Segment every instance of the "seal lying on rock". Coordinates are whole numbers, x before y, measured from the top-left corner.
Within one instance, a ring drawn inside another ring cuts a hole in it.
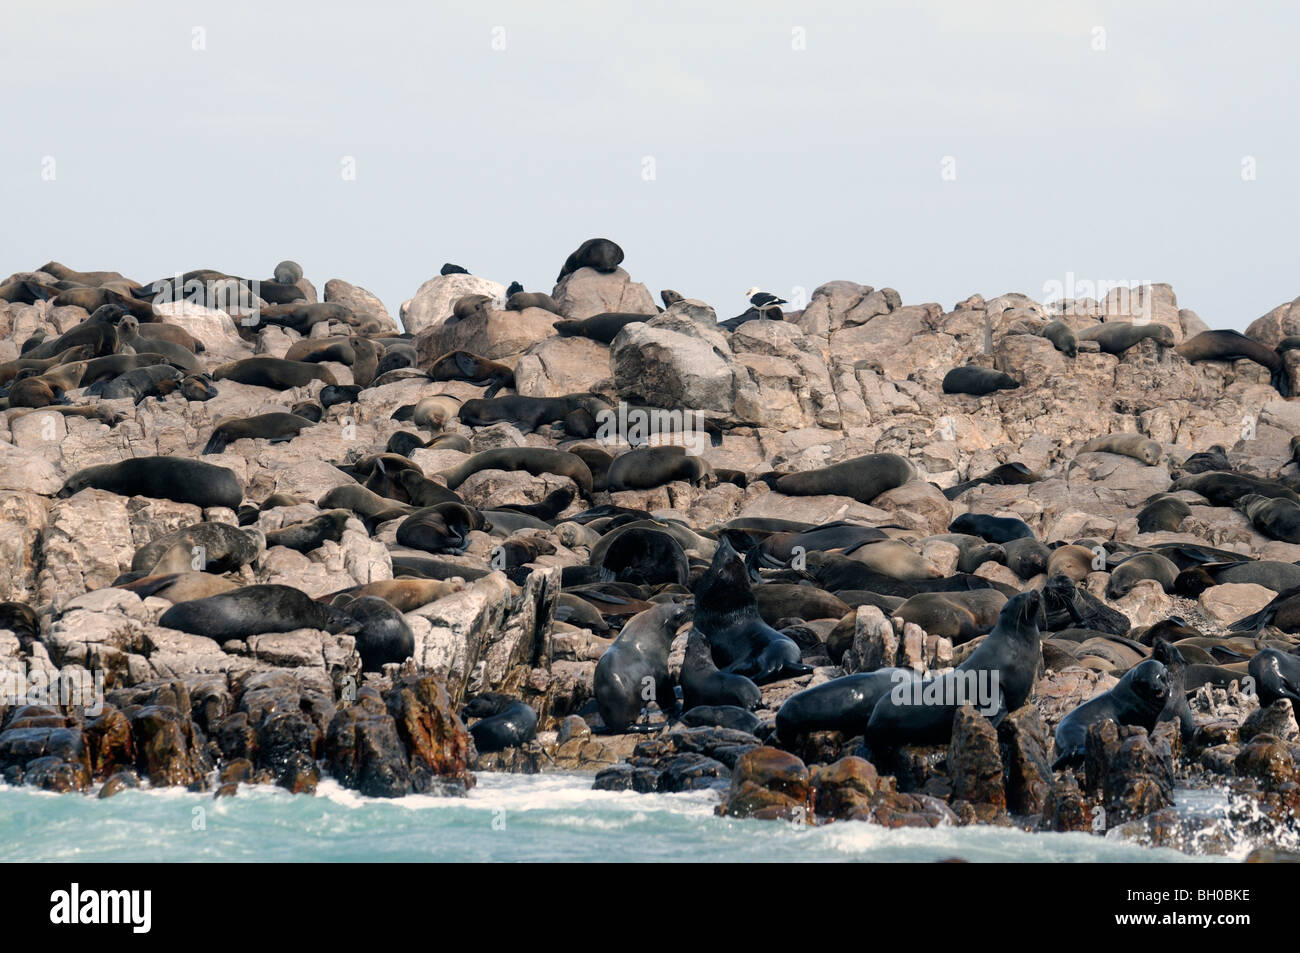
[[[776,734],[783,745],[792,746],[800,735],[816,731],[839,731],[848,738],[864,733],[876,704],[896,686],[919,679],[919,674],[907,668],[884,668],[875,671],[842,676],[796,693],[783,703],[776,716]]]
[[[462,709],[461,718],[467,721],[472,718],[479,719],[469,726],[468,730],[474,740],[476,749],[481,753],[491,753],[521,746],[535,737],[538,720],[538,715],[533,708],[519,699],[502,693],[488,692],[471,699]]]
[[[147,456],[127,459],[117,463],[86,467],[70,476],[58,494],[63,499],[87,488],[102,489],[124,497],[141,496],[193,504],[203,507],[225,507],[237,509],[243,497],[243,490],[232,470],[199,461],[169,456]]]
[[[305,628],[322,630],[335,634],[352,634],[360,631],[361,625],[348,614],[318,602],[298,589],[281,585],[253,585],[229,592],[173,605],[158,621],[161,626],[211,638],[221,643],[260,634],[291,631]]]

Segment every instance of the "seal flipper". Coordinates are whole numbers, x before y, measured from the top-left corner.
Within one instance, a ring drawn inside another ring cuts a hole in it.
[[[219,453],[223,452],[227,444],[226,436],[219,429],[215,429],[200,455],[206,455]]]
[[[1289,398],[1289,384],[1288,375],[1285,364],[1277,370],[1272,372],[1270,382],[1277,391],[1282,398]]]

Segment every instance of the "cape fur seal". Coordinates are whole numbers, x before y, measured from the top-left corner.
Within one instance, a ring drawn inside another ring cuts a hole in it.
[[[1152,322],[1140,325],[1127,322],[1107,322],[1077,331],[1077,339],[1081,341],[1089,340],[1097,342],[1103,352],[1115,355],[1121,355],[1130,348],[1148,338],[1165,347],[1174,347],[1175,341],[1172,329],[1165,325]]]
[[[301,553],[307,553],[320,547],[327,540],[340,543],[348,519],[352,517],[351,511],[344,509],[336,509],[321,514],[308,521],[292,524],[266,533],[267,546],[283,546]]]
[[[1265,708],[1281,698],[1291,699],[1294,708],[1300,705],[1300,657],[1269,647],[1259,652],[1251,658],[1248,667],[1249,674],[1254,679],[1260,705]]]
[[[1163,452],[1159,443],[1137,434],[1112,434],[1094,438],[1086,442],[1079,448],[1078,453],[1091,452],[1105,452],[1128,456],[1149,466],[1155,465],[1159,460]]]
[[[1287,373],[1281,356],[1274,350],[1234,330],[1211,330],[1197,334],[1176,347],[1175,352],[1190,362],[1213,360],[1233,361],[1243,359],[1252,361],[1265,367],[1270,373],[1270,382],[1282,397],[1289,397],[1289,385]]]
[[[1071,358],[1077,357],[1078,349],[1078,339],[1074,331],[1065,323],[1058,320],[1050,323],[1041,330],[1041,336],[1050,341],[1056,350]]]
[[[778,476],[772,487],[782,494],[799,496],[820,495],[836,495],[849,497],[868,505],[879,495],[917,478],[916,469],[904,458],[890,452],[864,455],[823,468]]]
[[[474,740],[476,749],[481,753],[492,753],[523,745],[535,737],[538,720],[538,715],[534,709],[519,699],[505,694],[490,692],[475,696],[461,710],[461,720],[478,719],[467,728]]]
[[[754,734],[761,724],[760,719],[751,712],[735,706],[698,706],[683,713],[679,722],[688,727],[722,727]]]
[[[1175,496],[1167,494],[1158,494],[1148,500],[1138,514],[1137,521],[1139,532],[1148,533],[1164,531],[1171,532],[1178,532],[1184,520],[1191,515],[1191,510],[1187,503]]]
[[[605,547],[593,547],[590,559],[591,564],[612,574],[616,580],[645,585],[672,583],[683,585],[689,580],[690,565],[682,545],[669,533],[657,528],[643,527],[631,527],[621,532]]]
[[[341,590],[323,598],[336,606],[345,607],[347,603],[362,596],[374,596],[383,599],[400,612],[407,613],[464,589],[463,584],[440,580],[407,578],[377,581]]]
[[[624,251],[614,242],[604,238],[593,238],[585,241],[573,252],[568,256],[556,279],[557,283],[561,281],[568,275],[586,266],[602,273],[613,273],[624,259]]]
[[[169,533],[139,548],[133,556],[131,567],[132,571],[145,571],[151,575],[192,571],[199,571],[220,574],[232,572],[253,561],[266,548],[261,532],[245,530],[224,523],[202,522]]]
[[[212,372],[212,377],[216,380],[228,379],[243,384],[281,390],[305,386],[316,379],[328,385],[337,385],[337,380],[329,369],[313,363],[290,361],[272,357],[252,357],[218,366]]]
[[[465,350],[455,350],[442,355],[428,368],[429,377],[436,381],[462,380],[479,386],[488,385],[483,398],[492,398],[501,388],[513,388],[515,384],[514,372],[506,365],[484,359]]]
[[[361,658],[363,672],[380,672],[384,665],[403,662],[414,654],[414,634],[400,612],[383,599],[375,596],[361,596],[348,602],[341,614],[358,627],[355,633],[356,648]],[[329,607],[325,607],[332,612],[339,611]]]
[[[1001,390],[1018,389],[1022,384],[1010,375],[991,369],[975,365],[968,365],[950,370],[945,376],[942,383],[942,391],[947,394],[964,394],[983,396]]]
[[[692,629],[688,637],[686,651],[679,678],[683,694],[683,709],[688,710],[701,706],[725,706],[738,707],[748,711],[755,709],[761,704],[761,691],[754,682],[744,676],[719,671],[714,663],[708,642],[698,629]]]
[[[792,746],[801,735],[817,731],[839,731],[847,737],[853,737],[864,733],[876,704],[898,684],[915,680],[921,677],[909,668],[884,668],[871,672],[845,675],[801,691],[787,699],[778,710],[775,723],[777,737],[783,745]]]
[[[985,514],[965,513],[955,518],[948,528],[948,532],[979,536],[991,542],[1004,545],[1014,540],[1023,538],[1037,539],[1030,526],[1017,518],[1005,517],[997,517]]]
[[[571,478],[585,496],[590,496],[592,489],[592,475],[585,463],[572,453],[544,448],[530,447],[511,447],[484,451],[475,454],[459,465],[440,474],[448,487],[453,490],[472,475],[483,470],[525,471],[537,476],[548,473]]]
[[[243,491],[233,470],[199,461],[169,456],[149,456],[128,459],[118,463],[92,466],[78,471],[68,478],[58,495],[65,498],[87,488],[101,489],[123,496],[141,496],[197,505],[201,507],[225,507],[237,509],[243,497]]]
[[[1091,725],[1110,719],[1121,725],[1136,725],[1152,731],[1170,696],[1169,676],[1164,664],[1154,659],[1148,659],[1130,669],[1113,688],[1085,702],[1066,715],[1056,729],[1055,740],[1058,757],[1052,766],[1053,770],[1083,763],[1088,730]]]
[[[627,325],[634,323],[644,323],[656,315],[651,314],[616,312],[606,312],[582,319],[562,320],[554,323],[555,330],[563,337],[578,336],[609,345]]]
[[[1189,490],[1202,496],[1213,506],[1233,506],[1240,499],[1248,495],[1255,495],[1289,500],[1300,504],[1300,496],[1289,488],[1277,482],[1236,472],[1210,471],[1179,478],[1170,487],[1171,491]]]
[[[284,260],[277,264],[273,273],[275,282],[286,285],[294,285],[303,278],[303,269],[297,262],[290,260]]]
[[[200,599],[175,604],[158,619],[161,626],[211,638],[220,643],[259,634],[286,632],[304,628],[323,630],[335,634],[354,634],[360,630],[360,624],[349,615],[317,601],[298,589],[281,585],[254,585]]]
[[[626,732],[637,721],[643,708],[653,701],[666,713],[677,708],[673,683],[668,668],[668,651],[678,628],[690,617],[689,607],[679,603],[667,603],[654,606],[632,617],[597,663],[593,678],[597,708],[607,729],[615,733]]]
[[[562,314],[560,307],[551,295],[539,292],[530,292],[518,291],[508,295],[506,303],[506,310],[513,311],[520,311],[530,308],[538,308],[558,315]]]
[[[483,521],[477,512],[459,503],[447,502],[416,510],[404,519],[397,529],[397,542],[404,546],[436,554],[456,554],[464,551],[468,544],[468,534],[472,529],[482,529]]]
[[[708,640],[715,662],[723,671],[748,676],[757,684],[809,673],[813,668],[802,663],[799,645],[761,620],[744,561],[725,536],[718,546],[709,569],[697,582],[694,624]]]
[[[649,489],[682,480],[696,486],[707,481],[714,473],[708,462],[698,455],[687,454],[684,447],[677,446],[635,448],[615,457],[608,468],[605,487],[611,491]]]
[[[1270,498],[1256,494],[1247,494],[1236,501],[1235,508],[1246,516],[1260,532],[1274,539],[1290,543],[1300,543],[1300,504],[1284,498]]]
[[[201,453],[205,455],[223,452],[228,444],[240,439],[264,439],[271,443],[289,442],[303,430],[314,425],[314,421],[290,413],[274,412],[241,419],[230,419],[219,422]]]
[[[594,436],[594,420],[596,415],[610,408],[603,398],[585,393],[552,398],[545,398],[514,395],[491,398],[478,398],[467,400],[459,409],[459,418],[462,423],[474,427],[486,426],[503,421],[513,423],[525,432],[531,432],[546,424],[564,421],[577,411],[586,411],[592,418],[591,433],[577,434],[581,436]]]
[[[1028,698],[1041,663],[1041,654],[1038,622],[1043,612],[1042,595],[1032,590],[1012,597],[1002,608],[997,625],[961,665],[949,673],[917,682],[900,681],[875,704],[865,735],[873,749],[894,749],[909,744],[943,744],[950,740],[954,715],[958,706],[969,703],[997,725],[1006,714],[1023,705]]]
[[[969,489],[979,485],[1022,485],[1037,482],[1042,479],[1041,475],[1031,470],[1022,463],[1015,461],[1000,465],[982,476],[971,479],[943,490],[944,497],[952,501]]]

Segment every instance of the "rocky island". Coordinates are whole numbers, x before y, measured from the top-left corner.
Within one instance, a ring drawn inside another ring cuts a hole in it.
[[[464,796],[484,772],[580,772],[597,789],[659,792],[717,789],[717,814],[812,824],[864,822],[889,827],[981,824],[1105,835],[1202,854],[1251,847],[1264,859],[1296,844],[1300,594],[1300,372],[1300,301],[1281,305],[1239,333],[1212,330],[1164,284],[1113,289],[1098,298],[1040,302],[1023,293],[906,305],[894,289],[830,280],[797,305],[760,292],[740,314],[634,281],[615,242],[593,238],[569,255],[549,293],[505,286],[448,264],[393,315],[372,293],[336,277],[317,289],[291,261],[263,280],[200,270],[149,280],[49,263],[0,282],[0,669],[0,769],[5,783],[104,798],[143,785],[238,797],[241,783],[274,784],[308,798],[325,776],[368,797]],[[1176,809],[1179,789],[1223,791],[1237,823],[1231,833]]]

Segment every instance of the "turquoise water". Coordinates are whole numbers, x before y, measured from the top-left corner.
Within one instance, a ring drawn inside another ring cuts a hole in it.
[[[800,829],[784,823],[718,818],[712,813],[719,796],[710,791],[655,795],[590,790],[591,776],[479,774],[479,783],[466,800],[415,796],[394,800],[366,798],[324,780],[316,796],[294,796],[270,786],[242,786],[237,797],[219,799],[172,789],[126,791],[106,800],[0,786],[0,861],[684,861],[929,861],[954,857],[975,861],[1095,862],[1100,861],[1168,862],[1237,859],[1196,857],[1083,834],[1031,834],[995,826],[894,831],[856,821]],[[1217,810],[1209,795],[1183,795],[1182,809]]]

